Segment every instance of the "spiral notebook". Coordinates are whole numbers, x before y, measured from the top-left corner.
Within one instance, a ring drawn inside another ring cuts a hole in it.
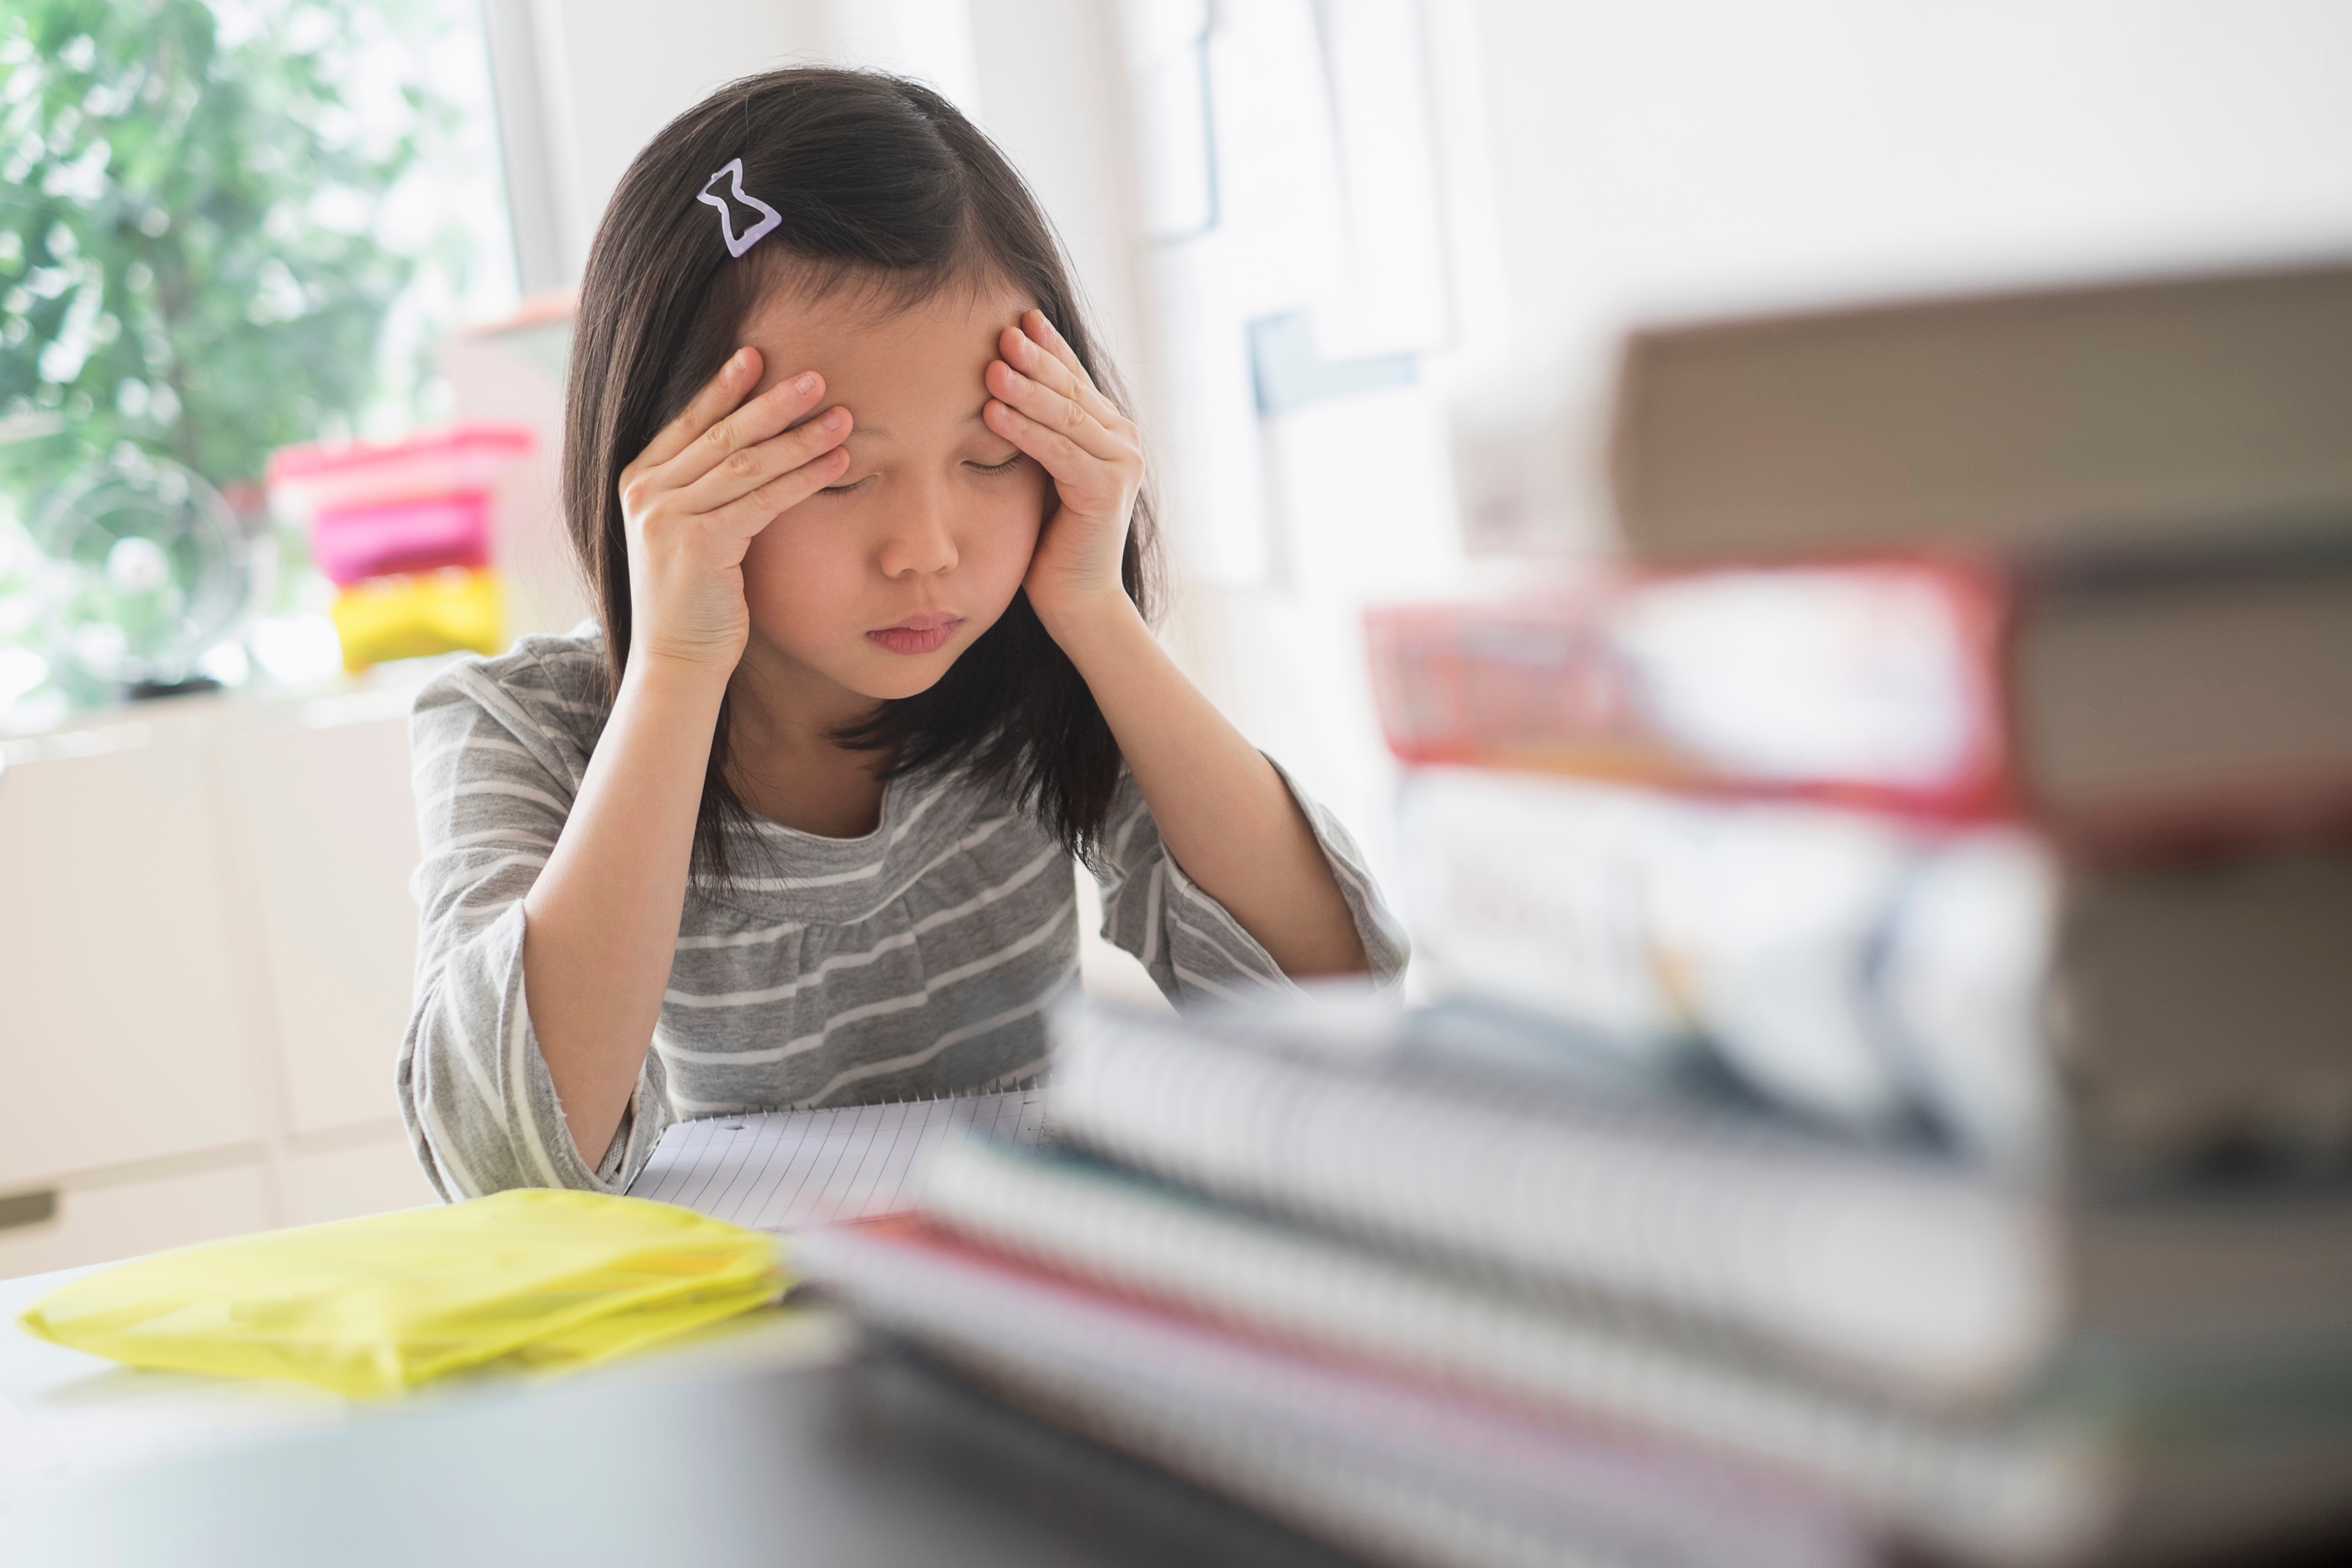
[[[1035,1088],[997,1093],[814,1110],[717,1116],[673,1123],[628,1191],[630,1195],[677,1205],[751,1228],[785,1231],[912,1210],[920,1195],[933,1155],[948,1136],[963,1128],[1024,1144],[1036,1144],[1045,1128],[1045,1091]]]

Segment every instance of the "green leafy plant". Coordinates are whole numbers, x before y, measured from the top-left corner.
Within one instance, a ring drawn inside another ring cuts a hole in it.
[[[258,478],[271,448],[348,426],[378,389],[381,329],[418,264],[378,237],[380,205],[419,157],[421,140],[455,112],[412,83],[400,89],[406,124],[387,134],[383,117],[355,114],[348,96],[369,64],[370,37],[401,23],[400,8],[339,1],[215,8],[198,0],[12,0],[0,25],[0,428],[56,434],[0,448],[1,479],[22,503],[37,489],[122,441],[173,458],[226,488]]]

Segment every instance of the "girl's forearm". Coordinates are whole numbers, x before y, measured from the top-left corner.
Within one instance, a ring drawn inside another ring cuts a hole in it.
[[[727,678],[723,672],[649,657],[632,661],[550,861],[525,899],[524,978],[529,1016],[576,1147],[592,1169],[608,1147],[629,1102],[651,1042],[672,964],[687,888],[704,773]]]
[[[1081,621],[1049,627],[1086,679],[1140,788],[1166,847],[1191,879],[1221,903],[1292,978],[1363,973],[1368,964],[1351,914],[1302,810],[1274,768],[1184,676],[1124,595]]]
[[[1000,357],[986,368],[983,420],[1053,476],[1056,493],[1024,583],[1033,608],[1085,679],[1150,808],[1165,847],[1192,880],[1214,899],[1294,977],[1362,972],[1368,964],[1349,911],[1301,808],[1274,770],[1188,680],[1157,644],[1121,584],[1121,564],[1145,470],[1140,437],[1134,422],[1097,389],[1077,353],[1039,310],[1032,309],[999,334]]]

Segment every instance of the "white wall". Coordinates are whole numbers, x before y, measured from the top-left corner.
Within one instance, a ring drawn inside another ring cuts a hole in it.
[[[1136,247],[1139,221],[1117,9],[1108,0],[969,0],[978,120],[1028,182],[1060,235],[1095,321],[1103,331],[1113,358],[1131,375],[1139,373],[1149,349]]]
[[[1981,0],[1967,5],[1885,5],[1880,0],[1472,0],[1483,43],[1511,309],[1462,381],[1485,424],[1557,398],[1575,421],[1597,417],[1612,339],[1629,321],[1806,301],[2352,251],[2352,7],[2335,0]]]

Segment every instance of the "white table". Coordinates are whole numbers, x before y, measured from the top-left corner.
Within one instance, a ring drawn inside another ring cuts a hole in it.
[[[509,1377],[449,1383],[391,1402],[362,1402],[292,1381],[226,1378],[135,1369],[37,1339],[17,1324],[18,1314],[47,1291],[91,1269],[83,1268],[0,1281],[0,1540],[31,1506],[63,1491],[118,1479],[166,1461],[292,1436],[339,1430],[355,1422],[400,1418],[527,1398],[549,1380]],[[827,1311],[772,1309],[713,1327],[650,1356],[574,1375],[583,1381],[754,1373],[839,1360],[850,1338],[841,1320]]]
[[[998,1405],[900,1351],[860,1347],[849,1324],[826,1310],[768,1308],[642,1355],[565,1377],[456,1379],[394,1402],[354,1402],[299,1384],[135,1371],[35,1340],[15,1323],[18,1311],[71,1271],[0,1283],[0,1560],[13,1568],[374,1568],[562,1563],[566,1568],[632,1568],[673,1561],[707,1568],[803,1563],[845,1568],[948,1562],[959,1568],[1171,1568],[1210,1561],[1232,1568],[1339,1568],[1348,1560],[1174,1480]]]

